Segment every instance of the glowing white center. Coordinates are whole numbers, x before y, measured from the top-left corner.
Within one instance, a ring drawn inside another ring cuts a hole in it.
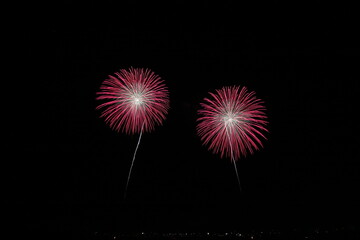
[[[236,120],[231,117],[227,117],[225,121],[228,123],[231,123]]]
[[[233,117],[235,116],[233,116],[229,114],[230,115],[227,115],[223,117],[223,121],[225,122],[225,125],[231,125],[235,122],[238,121]]]
[[[135,98],[134,101],[135,104],[140,104],[141,102],[142,101],[138,98]]]
[[[133,96],[133,103],[136,105],[141,105],[143,103],[143,99],[140,95],[136,94]]]

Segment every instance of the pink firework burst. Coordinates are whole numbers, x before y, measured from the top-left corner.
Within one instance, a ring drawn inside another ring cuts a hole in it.
[[[264,111],[266,110],[261,100],[255,97],[255,92],[248,92],[247,87],[232,86],[234,87],[226,87],[216,90],[216,93],[210,93],[211,98],[205,98],[198,113],[200,116],[198,119],[197,132],[204,144],[208,146],[209,150],[216,154],[220,153],[221,158],[228,157],[235,163],[241,156],[245,157],[247,153],[251,153],[263,146],[261,140],[266,138],[263,133],[268,131],[265,127],[267,123]]]
[[[106,102],[99,105],[96,109],[103,109],[101,116],[110,127],[117,131],[122,131],[129,134],[144,132],[149,132],[153,130],[155,125],[161,125],[167,114],[169,106],[169,102],[168,91],[162,79],[149,69],[137,69],[131,68],[128,70],[122,69],[113,76],[110,75],[108,79],[103,82],[98,93],[97,100],[106,100]]]
[[[97,109],[102,110],[101,116],[112,129],[130,134],[140,133],[138,142],[136,146],[128,176],[124,197],[125,199],[131,173],[141,138],[143,132],[148,132],[153,131],[155,125],[161,125],[167,114],[169,107],[169,96],[167,88],[159,76],[149,69],[135,68],[131,68],[128,70],[123,69],[111,76],[103,82],[98,93],[97,100],[105,100],[105,102],[99,105]]]

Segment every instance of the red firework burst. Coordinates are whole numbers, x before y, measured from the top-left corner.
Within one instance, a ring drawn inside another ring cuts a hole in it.
[[[248,92],[246,87],[232,86],[234,87],[226,87],[216,90],[216,93],[210,93],[212,98],[205,98],[203,103],[201,103],[202,108],[197,112],[200,116],[198,119],[197,132],[203,142],[209,149],[215,153],[220,153],[221,157],[229,157],[234,162],[238,160],[241,156],[245,157],[248,152],[252,154],[256,150],[262,145],[261,138],[266,139],[263,133],[268,131],[265,127],[267,123],[264,111],[263,101],[255,97],[255,92]]]
[[[168,90],[160,77],[148,69],[137,69],[131,68],[128,70],[123,69],[111,76],[102,83],[97,99],[106,101],[98,106],[97,109],[103,109],[101,117],[105,118],[105,122],[113,129],[117,131],[122,131],[128,134],[140,133],[139,138],[134,153],[127,180],[124,196],[126,199],[126,194],[133,166],[141,138],[143,132],[151,132],[156,124],[161,125],[167,114],[169,106]]]
[[[168,91],[162,79],[149,69],[137,69],[131,68],[128,70],[123,69],[114,74],[117,76],[111,76],[103,82],[98,93],[97,100],[106,100],[106,102],[99,105],[96,109],[104,109],[100,117],[105,118],[105,122],[113,129],[117,131],[122,131],[129,134],[144,132],[149,132],[153,130],[155,125],[161,125],[167,114],[169,106],[169,102]]]

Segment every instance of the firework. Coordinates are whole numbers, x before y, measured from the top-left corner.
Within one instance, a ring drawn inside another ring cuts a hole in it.
[[[169,106],[168,90],[161,78],[149,69],[135,68],[131,68],[128,70],[123,69],[111,76],[103,82],[98,93],[97,100],[104,100],[105,102],[99,105],[97,109],[102,110],[101,116],[111,128],[119,132],[124,132],[127,134],[132,134],[139,133],[139,139],[134,153],[132,162],[125,191],[125,197],[133,165],[141,138],[143,132],[149,132],[153,131],[156,125],[161,125],[167,114]]]
[[[147,69],[138,69],[130,68],[130,70],[123,69],[119,72],[105,80],[100,88],[97,99],[100,100],[106,100],[106,102],[99,105],[96,109],[104,109],[100,117],[104,118],[106,123],[113,129],[117,131],[122,131],[128,134],[140,133],[141,131],[145,132],[149,132],[153,130],[155,125],[161,125],[166,116],[169,106],[168,90],[159,76]]]
[[[246,87],[232,86],[234,87],[226,87],[216,90],[216,93],[209,93],[211,98],[205,98],[203,103],[200,104],[202,108],[198,112],[199,115],[197,128],[197,132],[204,144],[208,146],[209,150],[216,154],[220,154],[221,158],[228,157],[234,162],[250,153],[251,154],[256,150],[263,146],[261,140],[266,138],[263,133],[268,131],[265,127],[267,123],[263,101],[255,97],[255,92],[248,92]],[[237,174],[236,164],[235,169]]]

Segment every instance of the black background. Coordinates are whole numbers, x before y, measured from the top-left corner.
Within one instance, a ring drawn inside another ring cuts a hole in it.
[[[358,128],[357,105],[359,69],[358,29],[354,5],[304,5],[275,2],[246,4],[229,1],[210,3],[206,1],[170,1],[161,3],[133,1],[74,4],[66,1],[45,6],[39,15],[31,17],[25,24],[26,83],[20,87],[27,91],[23,116],[27,120],[20,123],[20,151],[16,151],[14,160],[15,172],[10,178],[14,207],[23,216],[17,220],[25,224],[25,230],[92,233],[98,231],[197,231],[320,226],[358,226],[359,184]],[[198,104],[210,91],[229,85],[246,86],[265,101],[269,120],[269,133],[263,149],[237,163],[243,191],[239,192],[233,166],[228,159],[221,159],[203,147],[195,132]],[[150,68],[165,80],[170,92],[171,109],[165,122],[152,133],[143,135],[131,178],[127,200],[123,200],[127,175],[138,137],[118,133],[107,127],[95,109],[98,103],[95,98],[101,83],[110,74],[130,66]]]

